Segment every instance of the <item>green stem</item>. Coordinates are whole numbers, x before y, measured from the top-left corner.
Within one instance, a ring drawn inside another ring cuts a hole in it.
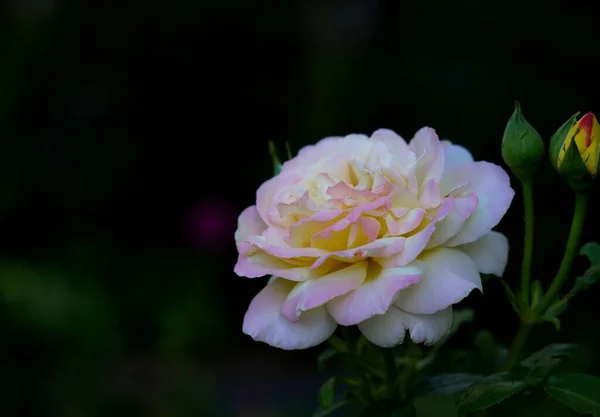
[[[507,371],[508,370],[512,369],[519,359],[530,335],[532,330],[532,324],[528,322],[521,322],[520,327],[508,351],[507,357],[503,365],[503,370]]]
[[[393,349],[391,348],[382,348],[382,351],[385,365],[386,375],[386,380],[388,388],[390,395],[395,396],[396,394],[396,388],[397,372],[395,359]]]
[[[584,222],[588,203],[588,193],[577,193],[575,199],[575,207],[570,231],[564,255],[558,271],[548,290],[544,295],[540,301],[534,312],[534,317],[543,316],[548,308],[555,300],[568,277],[569,271],[572,263],[579,249],[579,243]]]
[[[528,314],[530,307],[530,290],[531,270],[533,249],[534,237],[534,211],[533,188],[532,181],[523,181],[522,184],[523,189],[524,205],[525,230],[524,239],[524,246],[521,276],[521,314]]]

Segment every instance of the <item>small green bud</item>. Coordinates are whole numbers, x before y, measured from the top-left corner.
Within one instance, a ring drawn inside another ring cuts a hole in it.
[[[574,191],[583,191],[588,190],[597,174],[600,148],[600,125],[593,113],[589,112],[577,121],[578,112],[562,125],[552,137],[550,144],[550,161],[559,174],[565,178]]]
[[[521,111],[518,101],[516,101],[514,111],[506,126],[502,142],[502,156],[504,161],[521,181],[528,181],[532,179],[538,168],[540,161],[544,158],[545,152],[545,145],[540,135],[535,129],[524,117]]]

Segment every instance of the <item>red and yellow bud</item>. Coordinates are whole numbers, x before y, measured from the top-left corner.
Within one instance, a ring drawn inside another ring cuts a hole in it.
[[[571,146],[575,146],[588,172],[592,177],[596,176],[598,168],[598,155],[600,148],[600,125],[597,119],[593,113],[588,112],[570,128],[559,151],[556,163],[559,170],[560,171],[567,152]]]

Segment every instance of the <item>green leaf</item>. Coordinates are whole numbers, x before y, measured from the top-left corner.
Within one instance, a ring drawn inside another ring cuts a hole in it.
[[[328,340],[328,342],[335,351],[342,353],[349,353],[349,350],[347,345],[343,340],[336,336],[331,336]]]
[[[502,348],[495,342],[493,335],[489,331],[483,330],[478,333],[475,338],[475,344],[480,352],[483,362],[484,367],[491,372],[495,372],[502,359]]]
[[[429,398],[419,398],[415,400],[414,405],[417,417],[457,417],[457,410],[455,398],[451,396],[443,396],[441,397],[437,397],[433,399]]]
[[[588,257],[592,265],[600,265],[600,245],[595,242],[588,242],[581,247],[580,251],[580,255]]]
[[[447,374],[440,374],[421,381],[416,384],[414,388],[415,395],[422,397],[440,396],[455,395],[463,392],[471,386],[485,377],[482,375],[466,373],[449,373]]]
[[[570,407],[581,414],[589,414],[596,417],[600,416],[600,378],[590,375],[579,373],[564,374],[554,375],[549,378],[545,387],[546,392],[555,399]]]
[[[410,402],[410,404],[403,406],[397,410],[393,411],[390,417],[417,417],[417,411],[414,404]]]
[[[271,141],[269,141],[269,152],[271,156],[272,160],[273,166],[274,175],[278,175],[281,171],[282,167],[282,165],[278,156],[278,153],[274,143]]]
[[[341,382],[352,387],[362,387],[364,382],[364,379],[359,377],[346,377],[341,379]]]
[[[322,410],[329,410],[332,406],[335,393],[336,378],[332,377],[324,382],[318,393],[318,403]]]
[[[567,357],[572,357],[575,353],[577,349],[577,346],[573,344],[551,344],[534,353],[522,361],[520,365],[526,368],[532,369],[538,367],[545,367],[554,359],[559,359]]]
[[[486,377],[471,386],[461,397],[458,404],[459,412],[463,413],[486,409],[501,402],[522,391],[526,388],[525,382],[509,372],[500,372]]]
[[[467,324],[472,322],[474,317],[474,312],[472,309],[468,309],[464,308],[465,309],[457,309],[453,314],[452,324],[450,329],[449,336],[450,336],[456,333],[460,326]]]
[[[317,368],[319,372],[323,372],[325,368],[325,363],[330,359],[337,355],[339,352],[335,350],[334,349],[328,348],[320,354],[317,358]]]
[[[347,401],[341,401],[332,405],[329,409],[325,410],[321,408],[317,409],[313,414],[313,417],[323,417],[328,416],[332,414],[344,406],[347,405]]]

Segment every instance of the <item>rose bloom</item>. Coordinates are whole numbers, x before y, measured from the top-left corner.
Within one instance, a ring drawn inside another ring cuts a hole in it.
[[[272,275],[267,285],[252,301],[244,318],[243,331],[254,339],[287,350],[308,348],[322,343],[333,334],[338,324],[345,326],[357,325],[364,336],[377,346],[390,347],[403,342],[407,330],[415,343],[433,344],[448,333],[452,320],[452,307],[476,288],[482,290],[480,273],[502,275],[507,262],[508,242],[504,235],[491,230],[504,216],[514,196],[508,176],[501,167],[487,162],[476,162],[465,148],[439,139],[433,129],[424,127],[408,143],[391,130],[379,129],[370,137],[356,134],[326,138],[301,150],[296,157],[284,163],[282,171],[257,189],[257,203],[241,212],[235,235],[239,256],[235,269],[236,274],[251,278]]]

